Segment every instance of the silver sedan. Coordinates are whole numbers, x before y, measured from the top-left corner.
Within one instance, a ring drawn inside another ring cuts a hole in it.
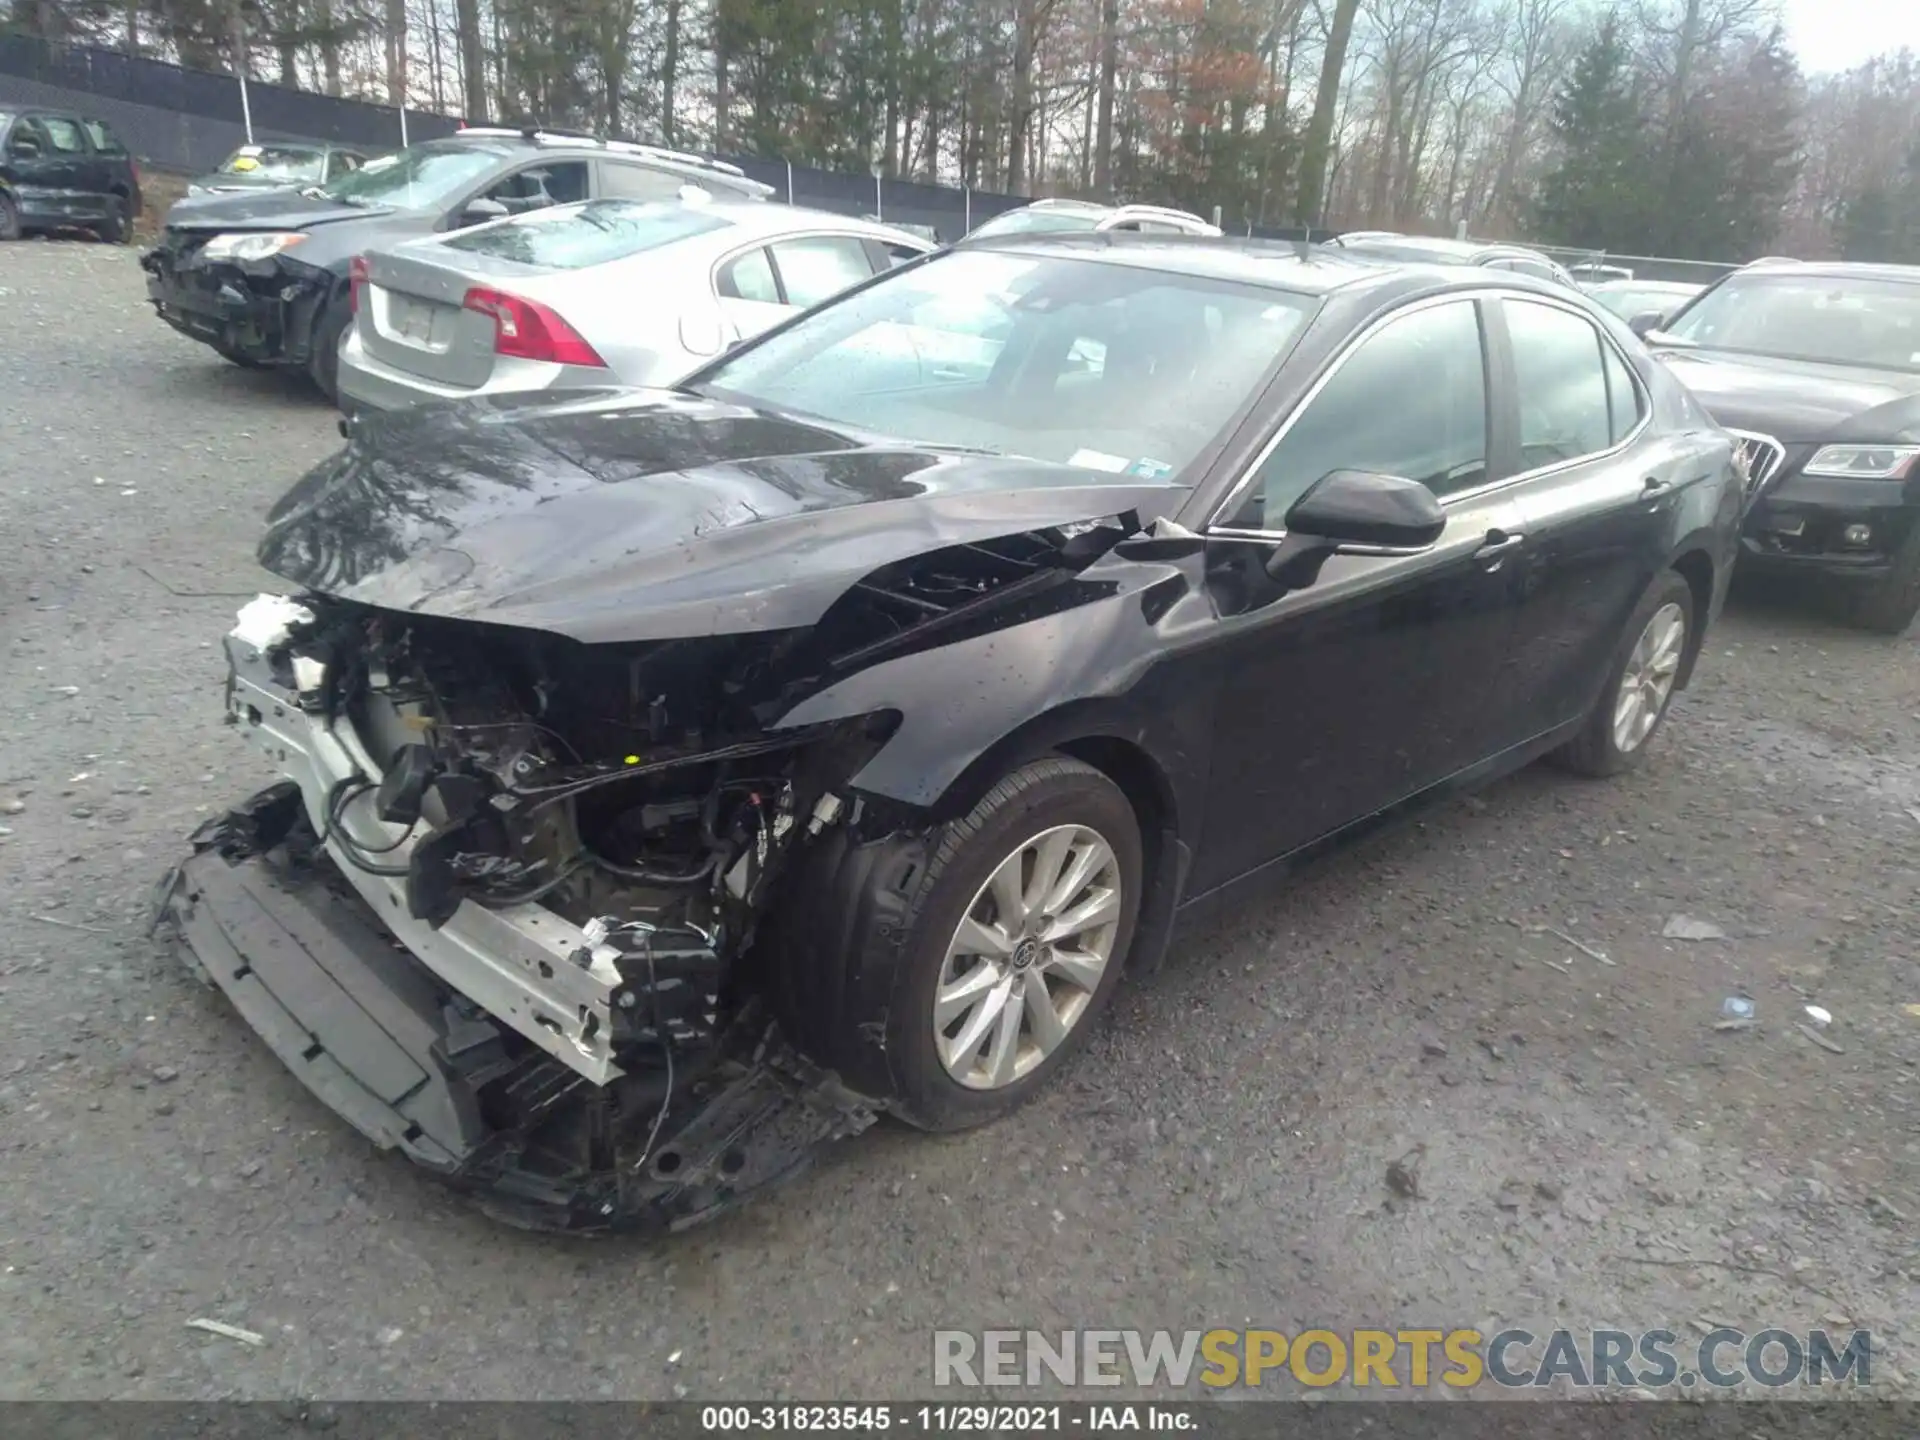
[[[343,409],[401,409],[424,401],[613,384],[646,386],[671,382],[728,346],[936,246],[921,238],[879,223],[783,205],[686,199],[678,202],[593,201],[556,207],[371,252],[352,265],[354,318],[341,341],[339,389]]]

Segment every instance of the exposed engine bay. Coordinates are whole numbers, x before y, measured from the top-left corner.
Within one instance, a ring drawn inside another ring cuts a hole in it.
[[[887,710],[819,725],[775,728],[799,699],[882,658],[1077,605],[1103,589],[1077,573],[1138,527],[1129,519],[940,550],[870,574],[813,627],[612,646],[309,595],[252,601],[228,638],[230,716],[293,777],[203,828],[160,902],[206,971],[301,1077],[371,1137],[481,1191],[501,1218],[551,1229],[689,1223],[799,1166],[819,1142],[865,1128],[885,1099],[851,1093],[782,1037],[756,938],[778,920],[782,887],[799,854],[831,830],[862,846],[922,838],[937,819],[849,785],[899,719]]]

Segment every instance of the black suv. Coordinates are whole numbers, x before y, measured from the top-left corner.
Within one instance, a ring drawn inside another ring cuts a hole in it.
[[[70,228],[89,229],[111,244],[127,241],[142,204],[139,171],[127,149],[103,121],[71,112],[12,105],[0,99],[0,240],[16,239],[30,232]]]
[[[1829,584],[1844,585],[1849,617],[1863,628],[1898,635],[1920,614],[1920,267],[1766,260],[1729,275],[1672,315],[1635,316],[1632,324],[1719,421],[1744,439],[1753,498],[1743,528],[1741,569],[1813,574]]]
[[[772,192],[733,166],[694,155],[635,144],[526,130],[470,128],[375,159],[329,183],[230,195],[187,197],[171,208],[160,243],[141,257],[150,297],[160,318],[238,365],[302,367],[330,400],[336,395],[339,343],[353,313],[352,263],[364,250],[552,205],[602,198],[671,200],[692,188],[718,199],[761,199]]]

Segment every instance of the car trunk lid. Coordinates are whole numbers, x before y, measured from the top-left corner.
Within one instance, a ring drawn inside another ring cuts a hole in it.
[[[447,263],[429,247],[422,251],[374,252],[368,256],[357,321],[360,339],[368,354],[385,365],[436,383],[470,389],[484,384],[491,377],[496,360],[496,322],[490,314],[464,307],[467,292],[477,286],[516,292],[541,273],[537,268],[483,256],[462,256],[458,266]]]

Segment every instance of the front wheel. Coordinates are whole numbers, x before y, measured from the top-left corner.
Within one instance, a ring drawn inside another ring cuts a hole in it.
[[[308,365],[310,377],[329,403],[337,403],[339,352],[347,326],[353,317],[345,297],[334,301],[317,315],[314,322]]]
[[[1890,571],[1875,584],[1852,599],[1847,617],[1857,628],[1892,636],[1902,634],[1920,613],[1920,519],[1916,519],[1905,541],[1894,556]]]
[[[1693,591],[1683,575],[1668,570],[1648,589],[1625,627],[1604,690],[1583,731],[1551,757],[1569,771],[1599,777],[1612,776],[1636,765],[1667,713],[1694,636],[1696,621]]]

